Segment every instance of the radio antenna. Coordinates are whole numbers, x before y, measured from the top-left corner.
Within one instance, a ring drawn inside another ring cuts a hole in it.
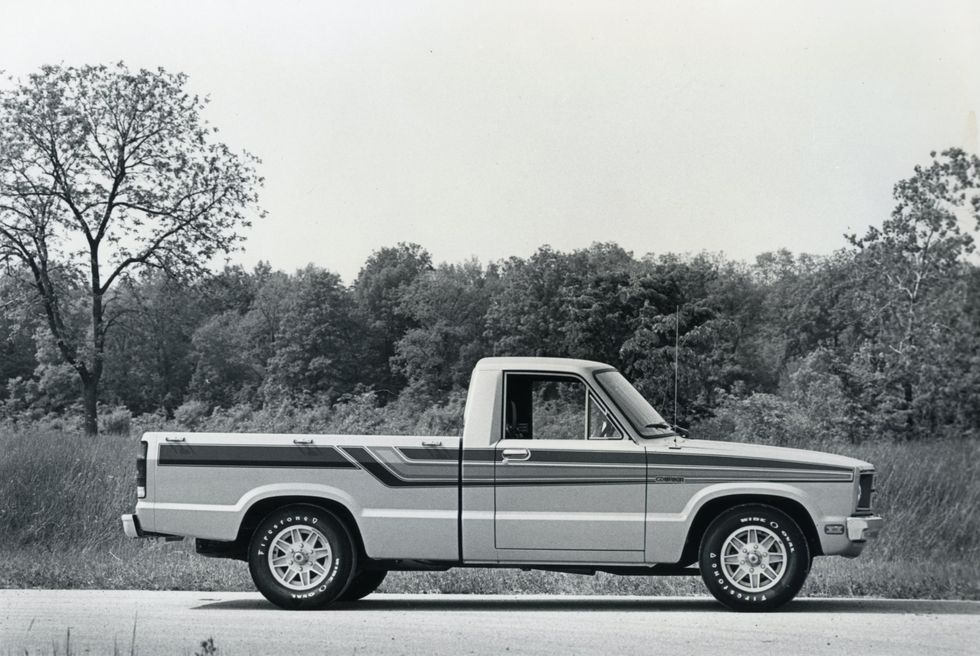
[[[675,334],[674,367],[674,400],[673,423],[676,427],[678,416],[678,368],[679,322],[679,305],[675,307]]]

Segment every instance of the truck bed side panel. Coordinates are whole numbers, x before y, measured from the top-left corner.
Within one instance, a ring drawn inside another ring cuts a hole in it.
[[[368,556],[375,558],[410,558],[455,560],[458,556],[458,437],[429,438],[394,436],[342,436],[247,434],[167,433],[173,439],[182,437],[184,442],[169,443],[160,435],[148,434],[157,463],[140,519],[146,530],[217,540],[234,540],[246,511],[258,501],[272,497],[299,496],[327,499],[343,504],[355,518]],[[294,444],[294,440],[313,440],[310,445]]]

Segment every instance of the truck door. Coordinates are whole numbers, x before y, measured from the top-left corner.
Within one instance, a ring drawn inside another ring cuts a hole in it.
[[[504,372],[504,433],[496,444],[494,471],[495,510],[494,515],[495,543],[500,560],[547,560],[609,562],[638,562],[643,560],[645,533],[646,468],[644,448],[629,440],[585,380],[575,375]]]

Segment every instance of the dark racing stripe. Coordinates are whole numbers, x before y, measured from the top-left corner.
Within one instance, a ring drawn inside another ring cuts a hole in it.
[[[531,462],[539,464],[584,464],[607,465],[627,465],[642,466],[646,461],[644,452],[606,452],[586,450],[574,450],[538,448],[522,445],[513,448],[527,448],[530,452],[530,457],[527,462]],[[465,462],[498,462],[502,460],[501,449],[508,448],[508,444],[502,441],[500,449],[486,448],[476,448],[464,449],[463,455]]]
[[[395,447],[407,460],[416,460],[433,461],[437,460],[454,461],[458,459],[458,455],[457,450],[443,447]]]
[[[466,487],[486,487],[490,486],[505,487],[522,486],[599,485],[646,484],[645,476],[609,478],[583,476],[578,472],[568,472],[566,476],[510,478],[464,478],[462,484]],[[459,478],[406,478],[398,475],[379,460],[368,448],[345,446],[342,450],[366,471],[386,486],[394,488],[451,487],[459,484]]]
[[[529,448],[530,458],[524,462],[544,464],[583,464],[606,465],[632,465],[641,466],[646,464],[645,454],[641,452],[632,453],[628,452],[620,452],[574,451]]]
[[[555,464],[586,464],[607,465],[612,464],[662,466],[681,466],[693,468],[704,467],[730,467],[750,469],[788,469],[814,471],[852,472],[852,468],[840,466],[746,457],[702,454],[623,452],[601,452],[586,450],[571,450],[543,449],[523,445],[516,448],[527,448],[530,452],[530,457],[527,462]],[[464,450],[464,461],[469,462],[500,462],[500,449],[473,448]],[[501,448],[506,448],[507,443],[502,441]]]
[[[817,471],[853,472],[852,468],[847,467],[809,463],[803,463],[781,460],[773,460],[735,456],[730,456],[670,453],[649,453],[648,462],[650,466],[670,465],[695,467],[732,467],[754,469],[788,469]]]
[[[238,446],[177,444],[160,444],[158,462],[159,466],[185,466],[297,468],[357,469],[356,465],[345,458],[333,446]]]

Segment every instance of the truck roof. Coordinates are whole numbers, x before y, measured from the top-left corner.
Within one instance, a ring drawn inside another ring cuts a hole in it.
[[[547,357],[486,357],[477,362],[476,369],[492,371],[503,370],[525,370],[575,372],[592,371],[606,369],[613,369],[610,365],[595,361],[565,358]]]

